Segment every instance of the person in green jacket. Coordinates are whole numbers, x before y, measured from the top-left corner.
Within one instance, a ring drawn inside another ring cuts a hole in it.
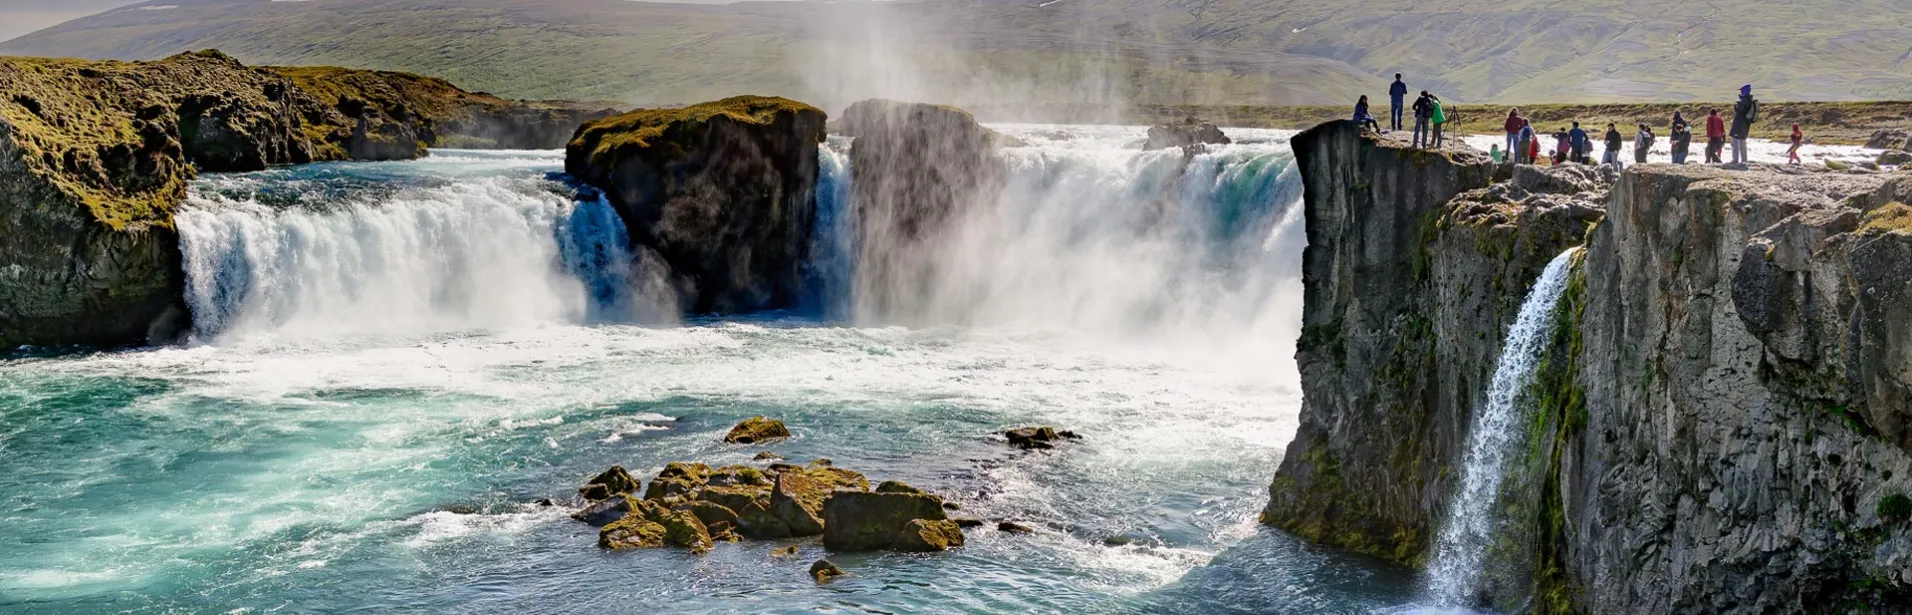
[[[1431,114],[1433,148],[1438,149],[1442,147],[1444,134],[1443,125],[1447,120],[1446,110],[1437,95],[1428,94],[1432,105]]]

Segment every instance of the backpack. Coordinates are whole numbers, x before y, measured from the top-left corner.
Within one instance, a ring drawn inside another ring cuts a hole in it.
[[[1754,123],[1758,122],[1759,112],[1759,102],[1755,99],[1749,99],[1750,104],[1747,115],[1747,119],[1749,123]]]

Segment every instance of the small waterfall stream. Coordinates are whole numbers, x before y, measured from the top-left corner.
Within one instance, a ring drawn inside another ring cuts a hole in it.
[[[1454,496],[1428,572],[1429,598],[1442,606],[1464,606],[1469,604],[1482,570],[1483,560],[1497,521],[1491,511],[1505,475],[1505,465],[1511,437],[1521,415],[1521,395],[1531,381],[1543,353],[1555,307],[1566,290],[1574,248],[1555,256],[1529,292],[1508,334],[1487,394],[1486,404],[1475,414],[1461,471],[1461,488]]]

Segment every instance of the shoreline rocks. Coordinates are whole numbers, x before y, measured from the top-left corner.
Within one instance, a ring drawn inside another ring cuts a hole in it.
[[[1064,430],[1057,430],[1048,426],[1036,426],[1007,430],[1003,435],[1011,446],[1026,450],[1040,450],[1053,449],[1055,445],[1065,440],[1081,439],[1079,435],[1072,431]]]
[[[792,435],[780,420],[758,416],[744,420],[733,427],[724,438],[724,442],[739,444],[754,444],[777,439],[787,438]],[[758,458],[763,459],[765,453],[759,453]]]
[[[819,164],[817,147],[825,137],[825,114],[812,106],[782,98],[742,96],[676,109],[640,109],[583,124],[566,147],[566,171],[579,180],[603,191],[624,220],[633,243],[663,260],[676,277],[682,306],[692,313],[736,313],[790,307],[799,300],[802,271],[814,225]]]

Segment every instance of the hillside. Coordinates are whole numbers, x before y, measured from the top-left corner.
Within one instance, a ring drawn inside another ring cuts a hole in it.
[[[1724,99],[1740,82],[1754,82],[1768,100],[1912,99],[1912,10],[1907,0],[1814,0],[1786,3],[1723,0],[1670,4],[1651,0],[1589,0],[1568,6],[1535,0],[1488,3],[1435,0],[1359,5],[1341,0],[992,0],[674,4],[603,0],[341,0],[274,2],[269,0],[162,0],[119,9],[0,43],[0,53],[139,60],[215,45],[252,64],[326,64],[425,73],[511,98],[617,100],[632,103],[689,103],[745,92],[777,93],[833,107],[874,95],[965,103],[1002,102],[1173,104],[1342,104],[1361,92],[1379,94],[1388,73],[1402,69],[1414,82],[1465,102],[1571,102]]]

